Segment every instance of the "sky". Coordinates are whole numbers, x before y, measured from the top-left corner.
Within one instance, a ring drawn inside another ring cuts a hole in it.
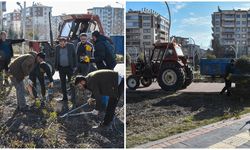
[[[25,0],[26,2],[26,7],[32,6],[32,3],[35,2],[35,3],[39,2],[44,5],[53,7],[52,12],[52,14],[53,16],[60,15],[63,13],[70,14],[75,14],[86,13],[87,11],[87,9],[94,7],[103,7],[109,5],[110,5],[113,7],[125,8],[125,2],[122,0],[78,0]],[[17,1],[21,3],[23,7],[24,0],[3,0],[1,1],[6,1],[7,12],[13,12],[14,9],[20,9],[20,8],[16,3]]]
[[[239,9],[246,10],[250,9],[250,2],[168,2],[171,14],[171,25],[170,36],[181,36],[189,38],[189,37],[193,38],[196,44],[201,46],[201,48],[206,49],[211,47],[212,31],[211,15],[218,10],[218,5],[221,10],[226,10]],[[163,2],[126,2],[126,12],[130,9],[135,10],[142,10],[142,8],[153,9],[158,13],[168,18],[167,5]],[[191,40],[190,43],[193,44]]]

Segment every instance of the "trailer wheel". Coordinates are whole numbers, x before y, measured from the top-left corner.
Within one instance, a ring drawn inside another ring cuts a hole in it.
[[[145,87],[147,87],[151,85],[152,84],[152,80],[153,79],[149,78],[142,77],[141,82],[141,84]]]
[[[184,84],[185,76],[184,72],[182,68],[177,66],[174,64],[167,64],[169,65],[165,65],[159,72],[159,74],[157,78],[158,83],[161,88],[166,91],[176,91],[180,89],[181,89]]]
[[[185,69],[186,73],[186,76],[184,86],[185,88],[190,85],[193,81],[193,74],[192,70],[188,65]]]
[[[127,87],[132,90],[136,90],[139,86],[140,83],[139,82],[138,76],[137,78],[135,75],[130,75],[127,79],[126,84],[127,82]]]

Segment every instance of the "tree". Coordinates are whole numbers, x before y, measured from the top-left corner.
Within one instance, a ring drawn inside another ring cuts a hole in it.
[[[218,58],[225,56],[224,55],[224,50],[223,46],[221,46],[220,42],[218,38],[219,37],[214,37],[214,39],[212,41],[213,54]]]

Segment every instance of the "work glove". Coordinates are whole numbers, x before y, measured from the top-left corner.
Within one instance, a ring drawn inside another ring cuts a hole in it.
[[[54,87],[53,82],[50,82],[48,85],[49,88],[53,88]]]
[[[92,98],[89,98],[87,101],[87,103],[91,106],[97,105],[96,104],[96,100]]]

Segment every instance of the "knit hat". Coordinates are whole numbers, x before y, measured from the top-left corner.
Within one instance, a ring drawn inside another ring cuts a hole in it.
[[[100,35],[99,31],[94,31],[92,34],[92,36],[99,37]]]
[[[77,75],[75,79],[75,85],[79,84],[81,81],[86,81],[86,80],[85,76],[79,75]]]

